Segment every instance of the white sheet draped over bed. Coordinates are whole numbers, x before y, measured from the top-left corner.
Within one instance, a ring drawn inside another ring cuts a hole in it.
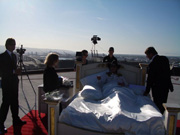
[[[99,100],[90,98],[85,98],[81,96],[82,90],[78,95],[71,103],[67,108],[63,110],[59,118],[59,121],[78,127],[91,130],[104,132],[119,133],[124,132],[129,135],[129,134],[146,135],[161,135],[165,134],[165,130],[162,116],[154,104],[149,97],[142,96],[142,92],[138,92],[132,88],[122,87],[118,86],[117,83],[111,83],[113,82],[105,84],[101,90],[98,86],[94,86],[94,91],[102,94]],[[87,87],[89,86],[84,86]]]

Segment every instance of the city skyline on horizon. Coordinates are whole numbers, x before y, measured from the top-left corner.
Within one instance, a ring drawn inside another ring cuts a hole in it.
[[[17,0],[0,0],[0,14],[2,21],[0,21],[1,31],[0,44],[4,45],[7,38],[12,37],[16,39],[18,48],[22,43],[25,48],[35,48],[54,49],[67,50],[80,51],[84,49],[90,51],[94,46],[91,40],[92,36],[97,34],[101,39],[95,47],[98,51],[100,53],[108,54],[108,50],[111,46],[115,48],[115,54],[144,55],[144,52],[147,47],[152,46],[157,50],[160,55],[171,56],[180,56],[180,26],[179,28],[180,20],[180,1],[176,0],[173,1],[169,0],[165,1],[159,0],[153,0],[149,1],[139,0],[134,1],[130,0],[127,1],[123,0],[115,0],[111,1],[107,0],[90,0],[86,1],[82,0],[76,0],[76,3],[72,0],[64,1],[66,0],[55,0],[51,1],[47,0],[37,0],[39,1],[31,0],[32,1],[24,0],[21,1]]]
[[[43,48],[34,48],[28,47],[26,48],[22,47],[27,50],[25,52],[24,54],[34,53],[38,52],[37,53],[41,52],[42,53],[55,52],[59,52],[59,51],[64,53],[71,54],[76,54],[77,51],[67,50],[57,49]],[[120,54],[114,53],[114,55],[124,55],[129,56],[127,55],[132,56],[141,56],[146,57],[146,55],[144,54],[124,54],[126,53],[122,54],[124,53]],[[1,48],[0,53],[1,53],[5,51],[5,47],[2,45],[0,45],[0,50]],[[165,55],[168,57],[176,57],[180,58],[180,55],[175,55],[169,56],[171,55]],[[100,55],[108,55],[108,53],[97,53]],[[91,52],[90,51],[92,50],[88,50],[89,56],[91,56]],[[14,52],[18,52],[15,50],[20,48],[18,48],[17,47],[14,51]],[[159,55],[161,55],[160,53]],[[2,48],[4,49],[1,49]]]

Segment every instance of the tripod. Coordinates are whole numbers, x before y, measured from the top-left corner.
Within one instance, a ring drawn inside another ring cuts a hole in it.
[[[21,75],[20,80],[21,84],[20,84],[24,98],[28,107],[28,111],[32,114],[30,115],[33,116],[32,112],[31,112],[34,107],[36,111],[36,92],[33,86],[28,74],[25,66],[23,62],[23,53],[24,51],[17,51],[19,54],[18,66],[20,67],[21,71],[20,77]],[[31,108],[28,101],[25,93],[23,87],[23,76],[22,72],[24,69],[24,72],[26,75],[29,81],[29,83],[30,83],[34,93],[35,97],[35,103],[33,107]],[[22,110],[22,111],[25,115],[26,113],[24,110],[26,109],[21,106],[18,107]],[[21,50],[22,50],[22,46],[21,45]],[[35,116],[36,118],[36,114],[35,112]]]

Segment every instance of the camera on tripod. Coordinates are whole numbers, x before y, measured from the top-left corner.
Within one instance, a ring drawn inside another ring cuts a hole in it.
[[[97,44],[97,41],[100,41],[102,39],[100,38],[96,35],[92,35],[94,36],[91,38],[91,42],[92,40],[93,44]]]
[[[82,52],[76,52],[76,61],[82,61]]]
[[[26,49],[23,49],[23,45],[22,44],[20,49],[16,49],[17,53],[21,54],[19,55],[21,56],[25,53]]]

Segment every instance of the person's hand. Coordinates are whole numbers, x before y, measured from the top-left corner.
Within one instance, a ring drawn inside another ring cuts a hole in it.
[[[101,80],[101,76],[99,74],[97,77],[97,80]]]
[[[172,93],[174,90],[174,86],[173,88],[172,82],[169,87],[169,89]]]
[[[125,86],[125,83],[123,81],[122,83],[118,82],[118,85],[123,86]]]
[[[15,71],[15,74],[20,75],[22,70],[19,68],[18,67]]]
[[[145,96],[148,96],[149,93],[146,91],[142,94]]]
[[[169,90],[172,92],[175,90],[173,88]]]

